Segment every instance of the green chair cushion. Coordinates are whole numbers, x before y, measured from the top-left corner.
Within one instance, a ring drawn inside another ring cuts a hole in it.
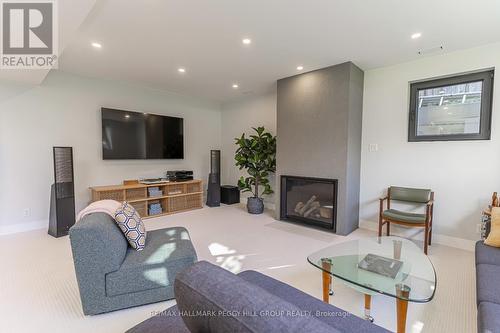
[[[391,186],[390,189],[390,196],[391,200],[405,201],[408,202],[426,203],[430,200],[431,190],[429,189],[423,189],[411,188]]]
[[[397,210],[395,209],[388,209],[383,212],[382,215],[385,219],[411,223],[424,223],[426,218],[426,214],[410,213],[406,212]]]

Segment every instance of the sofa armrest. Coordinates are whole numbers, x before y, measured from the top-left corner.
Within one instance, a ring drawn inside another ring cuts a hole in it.
[[[296,333],[300,332],[333,333],[339,331],[315,318],[310,316],[300,316],[301,310],[293,305],[244,280],[228,271],[202,260],[178,274],[175,280],[174,287],[177,305],[181,312],[190,314],[183,317],[184,322],[191,332],[240,332],[244,333],[271,332],[285,332]],[[214,315],[203,315],[205,313]]]
[[[71,227],[69,233],[76,275],[81,297],[83,309],[85,314],[94,314],[93,308],[98,307],[101,299],[106,296],[105,285],[105,274],[119,269],[124,259],[127,252],[127,241],[114,221],[110,216],[102,213],[98,213],[88,215]]]
[[[484,264],[495,265],[500,266],[500,248],[493,247],[488,245],[484,244],[484,241],[477,241],[475,247],[475,257],[476,265],[480,264]]]
[[[238,276],[249,282],[286,301],[296,306],[303,311],[310,311],[313,316],[341,332],[372,333],[389,333],[391,332],[368,321],[346,311],[336,307],[310,295],[285,283],[256,271],[249,270],[238,273]],[[320,315],[325,313],[334,314],[334,316],[328,316]]]
[[[127,242],[123,234],[112,218],[108,215],[103,213],[94,213],[86,216],[80,221],[70,228],[69,233],[75,266],[78,265],[84,270],[96,270],[103,273],[108,273],[119,269],[126,255],[128,246]]]

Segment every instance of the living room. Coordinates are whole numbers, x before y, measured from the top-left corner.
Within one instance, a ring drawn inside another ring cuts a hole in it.
[[[185,1],[150,2],[74,0],[70,2],[46,0],[31,8],[15,1],[2,1],[3,26],[0,78],[0,247],[4,274],[0,275],[1,308],[6,332],[277,332],[500,332],[500,295],[495,276],[500,270],[500,210],[498,201],[500,125],[496,112],[500,90],[493,80],[500,61],[500,3],[493,1],[449,1],[409,3],[348,1],[285,1],[219,2]],[[25,29],[18,13],[36,17]],[[40,43],[33,51],[25,45]]]

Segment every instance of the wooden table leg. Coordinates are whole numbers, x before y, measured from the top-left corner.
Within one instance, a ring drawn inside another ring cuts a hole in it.
[[[331,272],[331,265],[332,267],[331,261],[327,258],[323,258],[322,261],[322,267],[323,269],[322,274],[323,296],[323,301],[327,303],[329,303],[329,297],[331,293],[332,275],[327,272]]]
[[[411,288],[403,284],[397,284],[396,287],[396,293],[397,297],[396,301],[397,313],[397,333],[405,333],[406,325],[407,314],[408,302],[409,295]]]
[[[372,322],[374,321],[373,317],[371,315],[371,295],[367,294],[364,294],[365,306],[365,319],[366,319]]]

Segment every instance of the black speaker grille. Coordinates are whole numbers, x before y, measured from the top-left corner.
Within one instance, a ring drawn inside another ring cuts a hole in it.
[[[73,164],[73,156],[71,147],[53,147],[54,165],[54,170],[56,189],[56,196],[58,199],[72,197],[74,196]]]
[[[220,150],[211,150],[211,173],[214,174],[219,174],[220,172]]]

